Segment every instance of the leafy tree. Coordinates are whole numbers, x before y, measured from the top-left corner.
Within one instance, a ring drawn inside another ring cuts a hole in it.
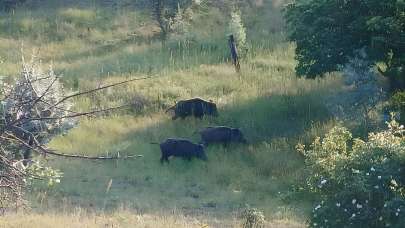
[[[356,51],[364,49],[371,61],[378,69],[380,73],[390,78],[393,86],[405,88],[405,0],[399,0],[297,0],[285,7],[285,15],[289,29],[289,39],[296,42],[296,57],[298,64],[296,68],[297,74],[311,78],[324,73],[338,70],[340,65],[344,65],[354,56]]]

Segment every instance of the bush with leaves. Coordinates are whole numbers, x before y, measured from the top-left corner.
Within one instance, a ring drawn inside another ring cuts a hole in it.
[[[304,145],[297,145],[298,149],[305,157],[310,174],[307,180],[309,190],[319,196],[319,201],[313,209],[309,224],[312,227],[402,227],[405,222],[405,139],[403,127],[393,120],[388,123],[388,130],[369,134],[368,140],[364,141],[357,138],[353,138],[351,133],[346,128],[339,126],[333,128],[323,139],[317,138],[307,150]]]

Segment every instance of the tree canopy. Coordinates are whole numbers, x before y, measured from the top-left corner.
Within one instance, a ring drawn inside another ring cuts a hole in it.
[[[324,73],[338,70],[340,66],[348,62],[360,49],[365,51],[372,63],[378,67],[379,72],[388,77],[400,87],[405,88],[405,31],[405,0],[296,0],[285,8],[285,15],[289,30],[288,38],[296,43],[296,57],[298,64],[296,68],[297,74],[312,78]]]
[[[22,4],[26,2],[26,0],[0,0],[0,10],[3,10],[8,11],[14,8],[18,5]]]

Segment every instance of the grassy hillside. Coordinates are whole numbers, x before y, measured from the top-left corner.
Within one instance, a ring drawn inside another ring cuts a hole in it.
[[[21,223],[23,227],[33,220],[39,220],[38,227],[82,221],[89,224],[95,215],[91,214],[77,218],[73,212],[77,206],[87,211],[110,212],[122,207],[155,216],[157,221],[147,218],[142,227],[153,227],[177,220],[177,216],[203,217],[202,221],[212,221],[214,216],[233,227],[238,212],[248,204],[260,208],[270,221],[287,220],[291,227],[299,226],[291,220],[304,221],[311,204],[310,197],[296,192],[297,187],[305,181],[303,158],[294,150],[297,142],[308,142],[334,123],[320,98],[340,88],[340,79],[338,75],[316,80],[299,79],[294,74],[294,45],[283,41],[283,26],[277,1],[267,1],[257,9],[244,11],[243,18],[248,32],[249,54],[242,62],[242,72],[237,75],[229,62],[226,38],[228,18],[219,9],[204,8],[197,10],[192,23],[196,41],[188,45],[172,40],[165,46],[153,38],[159,30],[147,13],[130,7],[113,9],[109,6],[87,3],[58,5],[50,2],[39,8],[20,8],[12,14],[3,14],[0,20],[0,74],[10,76],[18,74],[22,48],[25,57],[33,53],[41,59],[44,66],[51,64],[70,90],[81,90],[134,77],[149,75],[154,78],[129,84],[76,100],[74,109],[83,110],[133,103],[131,108],[96,118],[80,119],[79,125],[66,135],[55,138],[49,145],[63,153],[98,155],[119,152],[123,154],[141,154],[144,158],[113,162],[96,162],[47,158],[50,165],[63,171],[65,175],[60,184],[50,190],[36,185],[30,195],[31,205],[38,212],[56,211],[63,214],[28,215]],[[193,132],[209,125],[227,125],[241,128],[250,145],[212,146],[207,149],[208,161],[174,159],[164,166],[159,163],[160,149],[149,142],[159,142],[169,137],[183,137],[198,142],[199,138]],[[172,121],[164,111],[177,100],[192,97],[211,99],[218,104],[219,118],[189,119]],[[96,227],[111,219],[119,226],[128,226],[120,216],[112,214],[95,221]],[[10,215],[0,226],[19,226]],[[126,218],[132,221],[135,216],[126,210]],[[191,227],[190,223],[180,220],[179,226]],[[272,225],[283,226],[276,222]]]

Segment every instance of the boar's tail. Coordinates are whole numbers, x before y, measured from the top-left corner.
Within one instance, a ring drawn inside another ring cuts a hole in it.
[[[170,110],[174,110],[175,109],[175,105],[171,107],[167,109],[166,109],[165,113],[169,112]]]

